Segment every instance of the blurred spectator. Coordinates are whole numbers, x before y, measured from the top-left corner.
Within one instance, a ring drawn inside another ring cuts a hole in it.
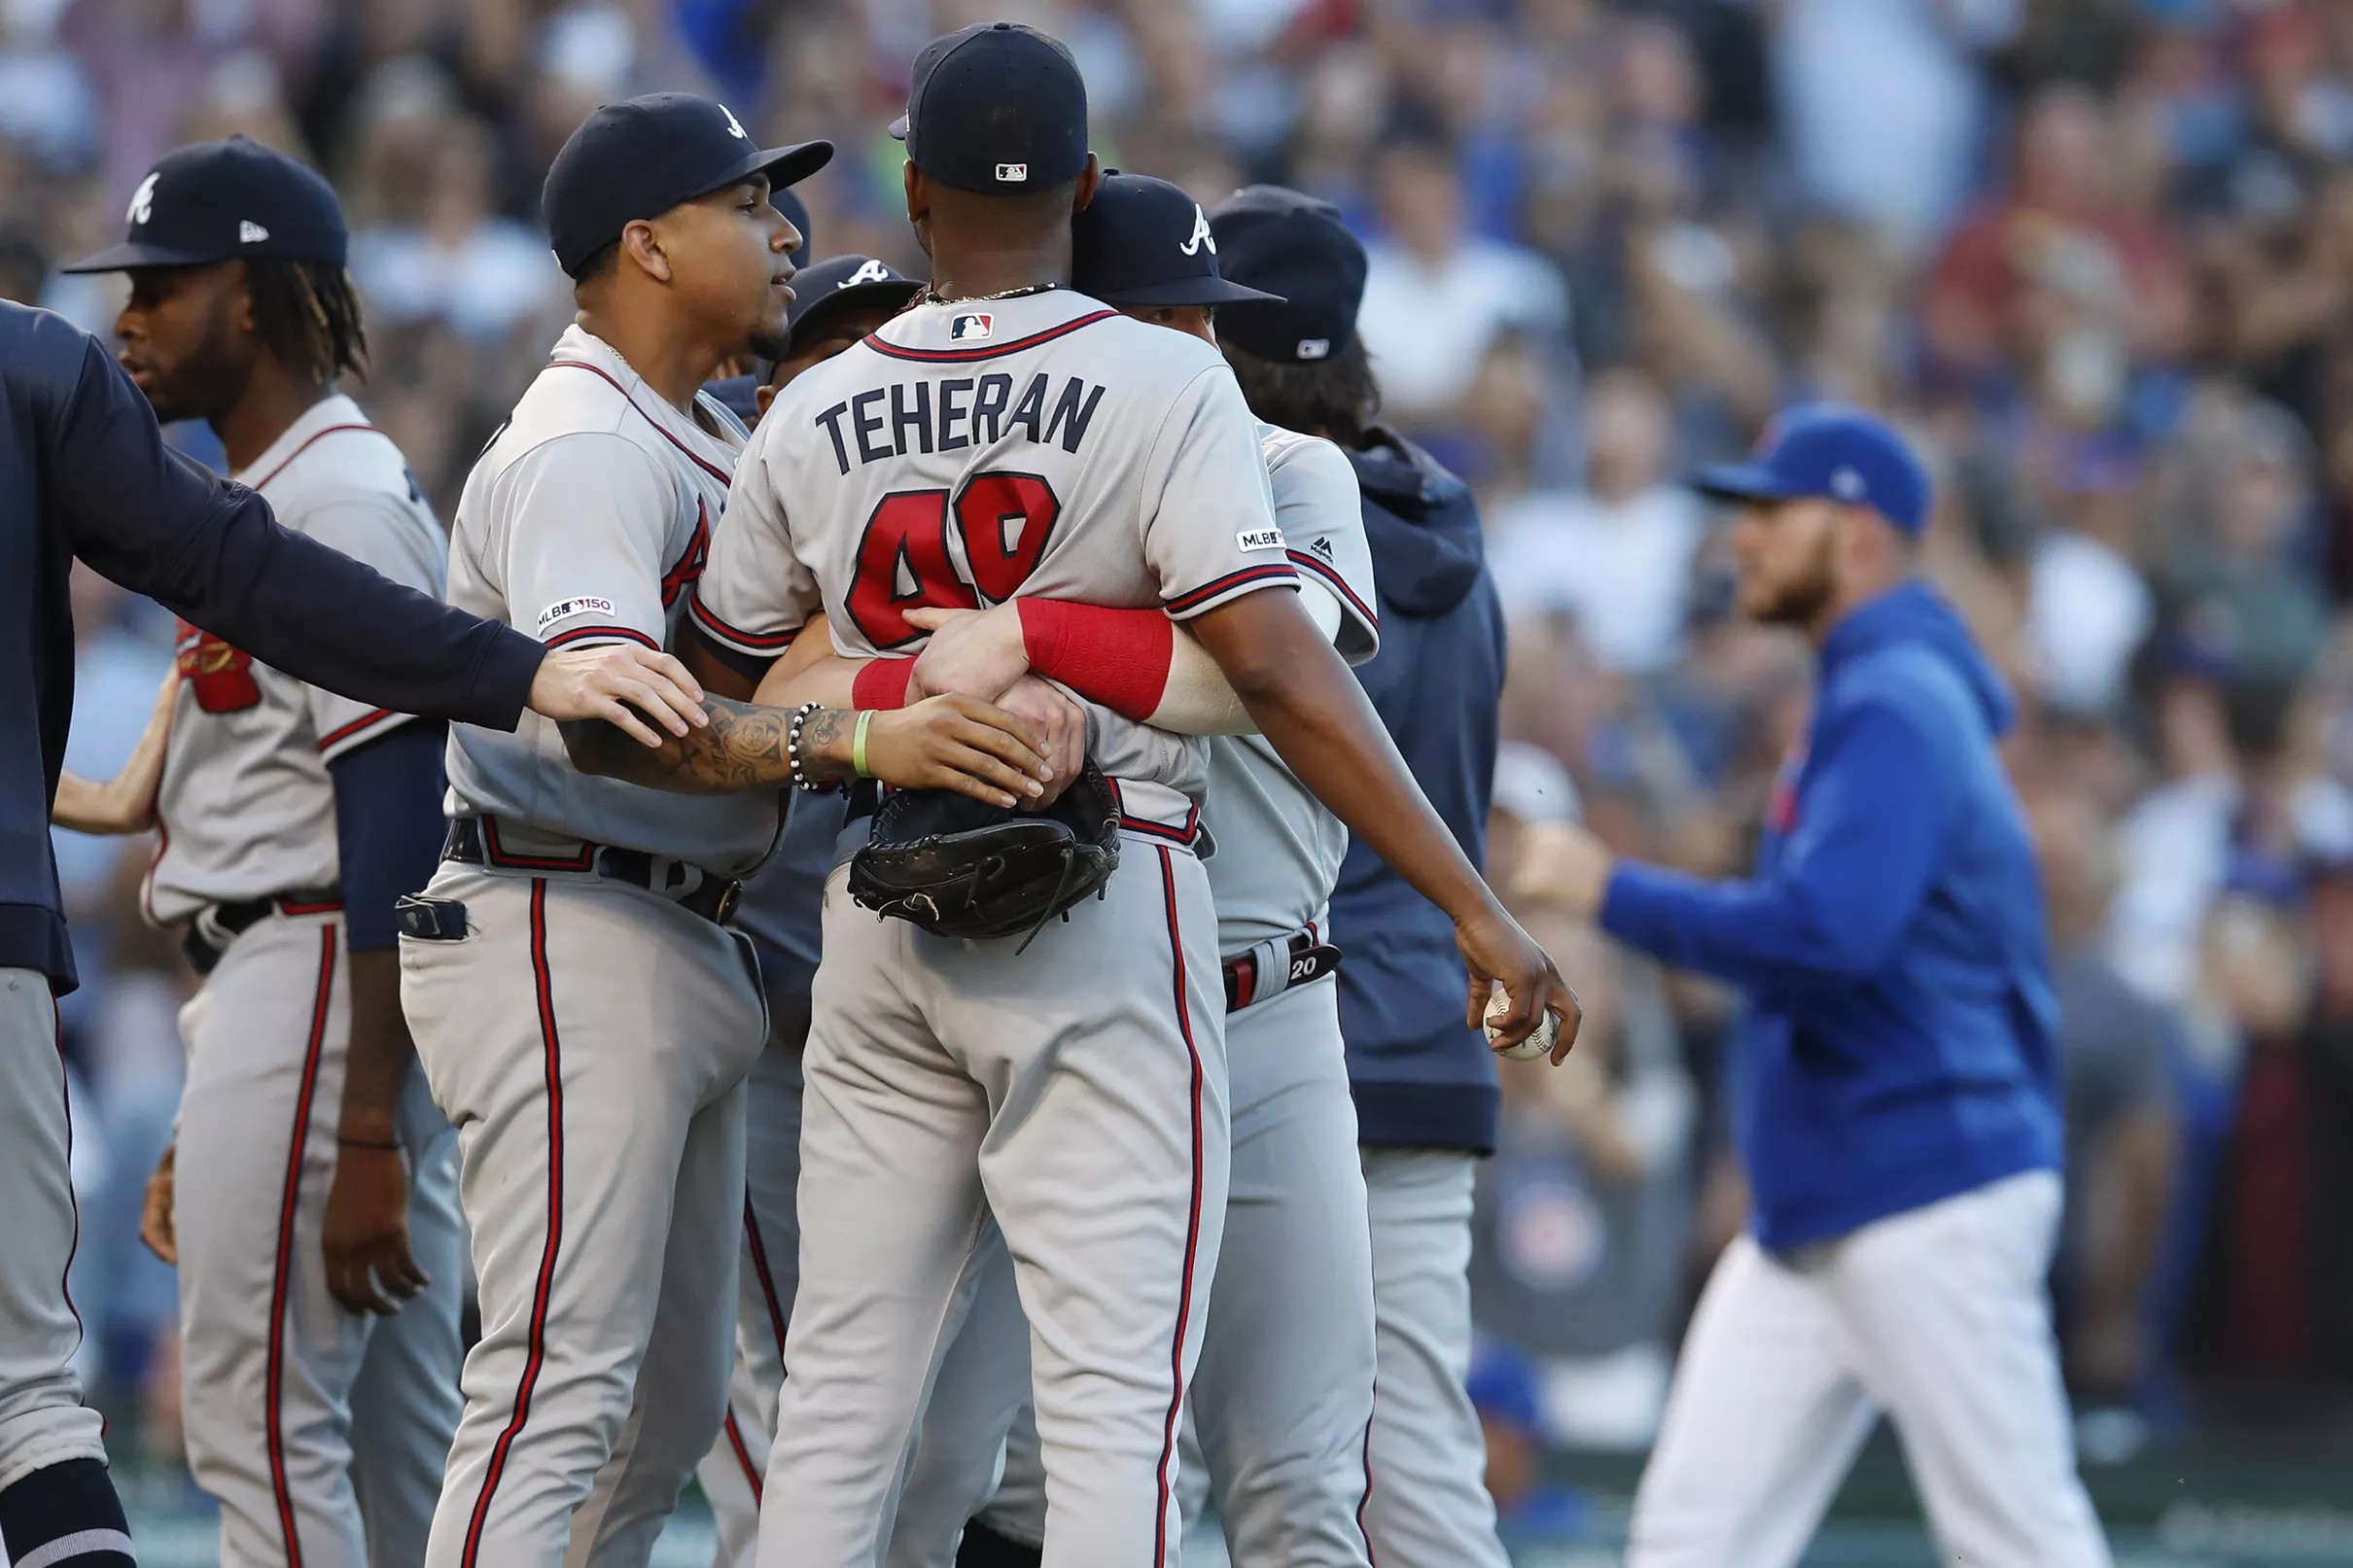
[[[1368,245],[1368,276],[1358,324],[1383,385],[1387,411],[1406,429],[1451,428],[1456,406],[1468,391],[1492,341],[1507,329],[1555,335],[1566,327],[1568,303],[1560,276],[1542,258],[1520,247],[1477,235],[1466,227],[1461,178],[1452,153],[1442,142],[1418,137],[1393,140],[1379,155],[1377,169],[1382,236]]]
[[[2167,575],[2167,586],[2186,617],[2229,647],[2238,678],[2254,683],[2285,684],[2300,679],[2326,636],[2327,610],[2308,563],[2296,552],[2310,514],[2308,441],[2286,414],[2272,405],[2255,404],[2244,408],[2236,436],[2211,479],[2211,524],[2200,539],[2186,544]]]
[[[2030,796],[2030,819],[2048,897],[2054,986],[2059,1003],[2061,1063],[2065,1079],[2069,1185],[2059,1246],[2062,1338],[2071,1382],[2085,1396],[2110,1403],[2131,1404],[2146,1368],[2148,1285],[2171,1202],[2179,1132],[2173,1086],[2174,1063],[2184,1049],[2174,1015],[2131,990],[2097,947],[2116,875],[2114,842],[2102,807],[2088,789],[2060,784]]]
[[[1534,1368],[1505,1345],[1482,1349],[1469,1371],[1468,1391],[1481,1422],[1487,1455],[1486,1485],[1495,1505],[1497,1534],[1508,1551],[1585,1537],[1592,1530],[1592,1508],[1580,1495],[1544,1480],[1544,1458],[1550,1436],[1544,1421]]]
[[[1586,407],[1588,451],[1584,493],[1548,492],[1531,495],[1498,509],[1490,521],[1493,568],[1508,612],[1517,620],[1532,614],[1568,613],[1602,666],[1627,674],[1650,675],[1680,655],[1693,563],[1703,529],[1701,502],[1669,472],[1671,433],[1668,407],[1654,385],[1636,370],[1604,373],[1590,385]]]

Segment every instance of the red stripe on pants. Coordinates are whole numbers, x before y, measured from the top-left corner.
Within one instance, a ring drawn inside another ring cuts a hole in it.
[[[474,1568],[487,1516],[512,1445],[527,1421],[536,1382],[544,1359],[546,1323],[553,1278],[559,1257],[563,1207],[563,1097],[558,1034],[546,947],[545,878],[533,880],[530,912],[531,957],[542,1033],[547,1099],[548,1173],[546,1234],[534,1294],[525,1366],[520,1378],[510,1418],[495,1444],[479,1496],[474,1510],[461,1561],[465,1568]]]
[[[314,998],[314,1008],[300,1079],[282,1191],[267,1331],[265,1384],[265,1440],[272,1490],[284,1537],[288,1568],[300,1568],[303,1560],[287,1474],[281,1424],[286,1309],[294,1264],[296,1218],[300,1180],[336,965],[337,927],[332,922],[322,925],[320,965]]]
[[[1155,1471],[1159,1488],[1153,1560],[1154,1568],[1167,1568],[1167,1516],[1173,1500],[1172,1462],[1175,1456],[1184,1395],[1182,1350],[1188,1328],[1203,1200],[1203,1110],[1204,1069],[1190,1026],[1186,971],[1173,873],[1172,851],[1163,847],[1158,853],[1162,874],[1173,966],[1176,1020],[1190,1058],[1190,1114],[1192,1141],[1192,1177],[1190,1209],[1172,1358],[1173,1394],[1165,1423],[1163,1450]]]

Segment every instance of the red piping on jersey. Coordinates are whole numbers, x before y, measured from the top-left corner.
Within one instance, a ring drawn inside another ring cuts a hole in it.
[[[284,917],[302,917],[339,913],[344,907],[340,900],[330,900],[307,903],[299,903],[281,899],[276,901],[275,906],[278,914]]]
[[[1202,834],[1200,807],[1191,806],[1181,826],[1167,824],[1130,814],[1126,808],[1118,780],[1106,778],[1122,828],[1189,848],[1197,843]]]
[[[707,567],[711,536],[707,501],[697,497],[698,514],[695,527],[678,559],[666,572],[660,583],[660,601],[665,611],[673,605],[680,593],[688,589],[700,578]]]
[[[1377,612],[1358,596],[1334,568],[1310,552],[1291,550],[1286,553],[1294,565],[1313,572],[1337,593],[1377,632],[1379,623]]]
[[[731,626],[707,608],[696,592],[688,597],[688,614],[709,634],[723,642],[740,645],[743,649],[764,652],[780,651],[790,646],[798,635],[798,628],[778,634],[753,634]]]
[[[904,347],[887,342],[877,332],[862,339],[863,345],[890,358],[931,364],[972,363],[1000,358],[1032,349],[1071,333],[1084,327],[1117,316],[1117,311],[1106,308],[1078,317],[1028,336],[1001,344],[990,344],[971,349],[927,349]]]
[[[594,870],[597,846],[590,841],[581,841],[581,848],[577,855],[569,857],[546,855],[509,854],[501,846],[495,818],[486,815],[478,819],[483,832],[485,854],[492,865],[504,869],[554,870],[585,872]]]
[[[659,644],[654,638],[633,628],[610,625],[598,625],[572,629],[546,640],[544,645],[550,650],[594,638],[619,639],[629,641],[659,651]]]
[[[695,452],[635,401],[628,391],[616,378],[601,367],[589,363],[570,360],[550,360],[548,368],[579,368],[596,375],[608,382],[667,441],[703,470],[723,485],[731,483],[731,474],[712,464]]]
[[[725,1417],[724,1430],[728,1441],[749,1483],[755,1503],[758,1504],[762,1499],[763,1488],[761,1475],[753,1462],[742,1435],[735,1411],[730,1405]]]
[[[769,1324],[780,1357],[786,1342],[788,1319],[775,1285],[751,1196],[748,1190],[743,1213],[748,1244],[768,1313]]]
[[[538,1376],[545,1359],[545,1334],[553,1281],[559,1256],[563,1211],[564,1124],[559,1034],[555,1016],[546,941],[545,900],[547,884],[544,878],[534,878],[530,905],[530,950],[543,1043],[547,1108],[548,1167],[546,1231],[527,1332],[526,1356],[509,1419],[496,1441],[467,1534],[460,1568],[475,1568],[490,1507],[513,1443],[527,1421]]]
[[[318,441],[335,434],[364,431],[382,435],[378,428],[367,423],[343,423],[324,428],[303,440],[287,458],[261,478],[251,482],[248,488],[258,491],[282,474],[301,454]]]
[[[318,749],[323,752],[343,741],[387,717],[399,716],[390,709],[378,708],[338,727],[320,739],[317,744]]]
[[[1165,602],[1164,608],[1170,614],[1181,616],[1206,606],[1212,600],[1246,584],[1260,581],[1296,581],[1296,571],[1285,563],[1247,568],[1227,575]]]
[[[321,957],[311,1024],[300,1079],[281,1197],[272,1285],[268,1314],[265,1370],[265,1439],[272,1490],[284,1538],[288,1568],[301,1568],[303,1559],[288,1479],[281,1421],[287,1307],[294,1262],[296,1212],[336,965],[337,931],[332,924],[321,929]]]
[[[1204,1127],[1203,1122],[1204,1066],[1191,1030],[1187,993],[1187,976],[1170,850],[1158,851],[1163,881],[1168,932],[1172,954],[1176,1022],[1190,1060],[1190,1108],[1192,1169],[1190,1206],[1172,1355],[1173,1393],[1164,1425],[1164,1445],[1156,1467],[1157,1498],[1153,1568],[1167,1568],[1168,1516],[1173,1499],[1174,1478],[1171,1472],[1185,1394],[1182,1355],[1188,1333],[1203,1200]]]

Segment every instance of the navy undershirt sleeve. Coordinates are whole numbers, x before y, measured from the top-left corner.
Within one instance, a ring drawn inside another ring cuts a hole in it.
[[[393,905],[400,896],[422,889],[438,866],[445,832],[442,805],[445,726],[438,721],[412,719],[329,762],[335,799],[340,873],[348,948],[354,952],[380,951],[398,946]]]

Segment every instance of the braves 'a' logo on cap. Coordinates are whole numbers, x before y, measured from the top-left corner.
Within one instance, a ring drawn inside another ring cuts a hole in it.
[[[854,272],[837,284],[837,289],[846,289],[857,285],[890,282],[890,270],[887,264],[879,260],[869,259],[862,262]]]
[[[1216,256],[1217,250],[1211,225],[1200,205],[1195,202],[1195,224],[1190,237],[1179,246],[1181,253],[1188,257],[1197,256],[1205,244],[1211,256]]]
[[[719,105],[727,124],[731,135],[737,139],[749,139],[747,133],[737,119],[724,104]]]
[[[239,225],[238,238],[240,243],[248,245],[262,243],[269,238],[269,230],[262,225],[249,220],[242,220]]]
[[[970,313],[954,316],[950,324],[950,339],[959,342],[990,339],[993,335],[993,316],[988,313]]]
[[[132,226],[142,226],[151,221],[153,213],[153,200],[159,179],[158,174],[150,172],[134,191],[126,215],[126,221]]]

